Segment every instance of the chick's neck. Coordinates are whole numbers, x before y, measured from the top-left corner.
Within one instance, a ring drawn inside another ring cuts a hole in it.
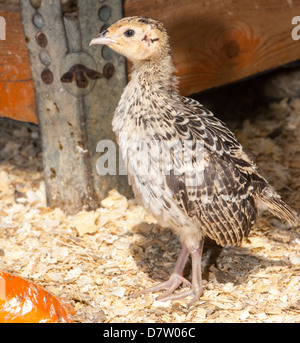
[[[174,73],[175,69],[172,58],[171,53],[167,53],[158,57],[140,61],[134,61],[132,70],[131,74],[131,78],[132,82],[137,82],[140,84],[147,84],[154,89],[166,90],[164,91],[175,93],[179,93],[177,88],[178,82],[177,78]]]

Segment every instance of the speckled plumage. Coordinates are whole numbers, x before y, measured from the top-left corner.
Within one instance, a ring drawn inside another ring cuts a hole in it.
[[[109,29],[109,35],[123,46],[108,44],[115,50],[123,54],[133,61],[133,70],[130,80],[123,93],[113,119],[113,129],[116,134],[120,149],[127,164],[128,178],[138,202],[155,217],[161,226],[171,228],[180,238],[183,248],[181,256],[169,281],[161,286],[149,290],[156,291],[166,288],[164,296],[167,300],[181,282],[187,282],[182,276],[182,271],[189,252],[195,261],[193,271],[197,276],[193,277],[193,292],[181,295],[194,295],[194,301],[198,300],[202,290],[201,272],[195,271],[201,267],[195,253],[199,252],[201,258],[204,237],[208,236],[222,246],[226,244],[237,245],[247,236],[251,227],[257,219],[259,208],[265,208],[275,215],[292,223],[296,223],[297,215],[280,198],[257,169],[252,159],[247,155],[230,130],[208,110],[196,101],[179,94],[166,30],[160,22],[141,17],[123,18]],[[141,30],[141,39],[135,38],[140,57],[136,57],[136,53],[129,54],[133,40],[129,40],[128,46],[116,38],[123,25],[125,29],[136,30],[136,37]],[[145,59],[142,54],[141,49],[145,49]],[[172,298],[181,297],[175,293]]]

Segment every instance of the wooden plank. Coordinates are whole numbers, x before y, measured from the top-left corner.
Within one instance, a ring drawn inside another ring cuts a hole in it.
[[[36,109],[35,104],[35,96],[31,70],[22,25],[20,11],[8,11],[0,10],[0,16],[4,17],[6,22],[6,40],[0,40],[0,116],[28,122],[37,123]]]
[[[154,5],[153,0],[124,0],[124,16],[141,15],[155,18],[164,22],[170,34],[175,64],[180,81],[180,89],[183,94],[190,94],[229,83],[287,63],[300,59],[299,41],[294,41],[291,36],[292,26],[292,18],[300,14],[300,0],[289,1],[285,0],[209,0],[156,0]],[[7,25],[7,39],[0,42],[0,116],[13,118],[26,121],[37,122],[35,108],[34,91],[30,67],[21,20],[19,12],[4,11],[0,6],[0,15],[6,19]]]
[[[180,81],[180,89],[183,94],[190,94],[232,82],[284,64],[293,61],[300,59],[300,52],[299,41],[294,41],[290,35],[293,28],[291,24],[292,18],[300,13],[300,0],[291,1],[283,0],[209,0],[156,0],[154,5],[152,0],[125,0],[124,8],[125,16],[141,15],[159,19],[164,23],[170,35],[174,58]]]
[[[24,31],[27,38],[27,43],[32,69],[36,93],[36,104],[40,128],[42,133],[44,172],[48,205],[59,207],[69,213],[75,213],[83,209],[88,210],[98,208],[100,204],[100,200],[104,198],[109,190],[117,187],[120,191],[128,189],[127,178],[118,177],[116,172],[111,176],[97,171],[97,162],[100,157],[97,150],[98,142],[109,140],[113,145],[114,136],[111,125],[111,115],[117,105],[122,92],[126,84],[125,59],[120,55],[112,54],[104,59],[102,55],[102,49],[89,48],[89,42],[98,30],[97,26],[106,24],[99,19],[98,12],[101,4],[95,7],[95,0],[78,0],[78,10],[76,16],[62,16],[60,0],[52,0],[42,1],[38,11],[31,6],[28,0],[20,0],[21,5]],[[106,1],[111,7],[112,21],[116,21],[122,17],[122,5],[121,0]],[[105,67],[109,64],[114,71],[108,76],[105,72]]]

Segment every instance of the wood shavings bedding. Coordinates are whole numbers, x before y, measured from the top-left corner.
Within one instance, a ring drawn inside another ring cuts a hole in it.
[[[113,189],[98,210],[89,212],[84,211],[72,216],[67,216],[59,209],[48,208],[46,204],[39,133],[38,128],[0,121],[0,269],[32,280],[56,295],[66,298],[75,307],[76,313],[74,320],[80,322],[160,322],[300,322],[300,227],[288,229],[284,223],[269,215],[264,215],[241,247],[226,247],[222,249],[210,241],[206,242],[203,261],[205,285],[204,294],[197,306],[187,309],[186,300],[162,302],[155,300],[156,295],[144,295],[138,299],[128,298],[129,294],[141,287],[148,287],[168,278],[181,248],[178,240],[169,230],[159,228],[154,219],[131,199],[127,199]],[[300,99],[284,100],[261,110],[260,114],[253,120],[245,120],[241,128],[235,132],[239,140],[249,152],[253,154],[260,168],[289,205],[299,211],[300,207]],[[189,279],[190,271],[187,267],[186,274]]]

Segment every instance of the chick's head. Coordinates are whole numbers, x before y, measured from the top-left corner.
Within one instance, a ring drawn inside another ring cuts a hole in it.
[[[98,37],[91,40],[90,45],[95,44],[100,44],[108,46],[115,51],[123,55],[133,62],[145,61],[150,60],[155,60],[162,57],[164,54],[169,52],[169,42],[168,35],[162,23],[159,21],[143,17],[126,17],[111,25],[107,30],[100,33]]]

